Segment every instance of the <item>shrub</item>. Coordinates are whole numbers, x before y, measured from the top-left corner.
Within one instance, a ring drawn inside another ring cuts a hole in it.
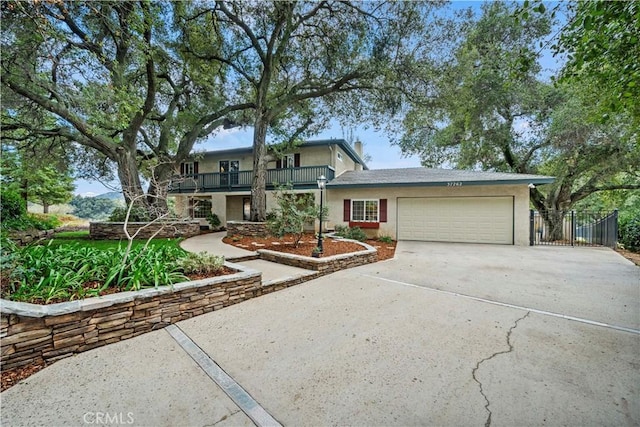
[[[378,237],[378,241],[382,242],[383,243],[389,244],[393,243],[393,239],[390,236],[382,235]]]
[[[177,264],[183,271],[186,274],[211,274],[220,271],[224,265],[224,257],[211,254],[204,252],[198,253],[190,253],[185,257],[179,260]]]
[[[267,221],[267,227],[272,234],[281,238],[286,234],[294,234],[294,246],[298,247],[299,242],[304,232],[305,224],[312,222],[319,217],[320,212],[319,207],[315,205],[315,197],[312,193],[296,194],[291,191],[291,187],[281,187],[276,190],[275,197],[278,207],[274,213],[274,218]],[[326,211],[323,215],[326,219]]]
[[[336,225],[335,230],[335,234],[343,238],[361,241],[366,241],[368,237],[364,231],[359,227],[355,227],[351,228],[344,226]]]
[[[149,222],[150,218],[149,213],[144,209],[140,207],[134,206],[131,210],[129,217],[129,222]],[[116,207],[112,212],[109,218],[109,222],[124,222],[126,218],[128,207]]]
[[[45,230],[53,229],[61,225],[61,221],[57,217],[45,214],[28,214],[8,220],[2,220],[2,230],[26,230],[30,229]]]
[[[349,230],[349,227],[341,225],[336,225],[335,228],[335,234],[341,237],[346,238]]]
[[[634,217],[636,218],[631,218],[620,225],[619,233],[620,237],[620,242],[624,247],[625,249],[636,252],[640,252],[640,217]]]
[[[214,213],[210,213],[207,217],[207,220],[211,226],[214,230],[219,228],[221,226],[221,222],[218,216]]]
[[[367,236],[365,232],[359,227],[354,227],[349,229],[348,238],[354,240],[363,241],[367,240]]]
[[[49,230],[54,229],[61,225],[61,221],[57,217],[53,215],[41,214],[29,214],[28,216],[33,228],[40,230]]]
[[[26,207],[24,201],[18,193],[13,190],[3,189],[0,195],[0,216],[3,222],[9,220],[16,219],[26,215]]]

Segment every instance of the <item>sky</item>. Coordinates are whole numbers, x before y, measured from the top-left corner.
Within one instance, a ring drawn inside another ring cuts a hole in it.
[[[364,152],[372,158],[366,165],[371,169],[386,169],[416,167],[420,166],[420,161],[418,155],[408,156],[403,155],[399,147],[392,144],[388,135],[384,132],[362,126],[353,128],[353,137],[358,139],[364,143]],[[195,151],[207,151],[230,148],[247,147],[252,146],[252,128],[248,127],[221,131],[195,146]],[[118,182],[108,184],[108,188],[98,181],[76,180],[76,188],[74,193],[85,196],[91,196],[117,190]],[[546,50],[542,52],[541,62],[543,70],[540,76],[543,80],[548,80],[560,67],[560,61],[552,56],[550,51]],[[337,122],[332,122],[330,128],[309,139],[346,139],[347,129],[343,129]],[[458,10],[470,7],[478,11],[482,1],[452,1],[451,10]]]

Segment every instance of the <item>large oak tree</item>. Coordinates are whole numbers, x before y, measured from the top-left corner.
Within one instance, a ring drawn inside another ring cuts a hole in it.
[[[419,153],[424,165],[529,173],[542,173],[556,176],[554,184],[531,190],[531,203],[542,212],[552,231],[552,238],[561,231],[562,215],[576,203],[596,192],[614,189],[639,188],[640,152],[634,130],[626,116],[620,115],[604,124],[593,121],[597,92],[583,82],[579,85],[568,84],[556,86],[540,81],[538,75],[540,68],[537,61],[539,41],[550,29],[545,15],[532,15],[526,23],[518,23],[513,18],[511,9],[500,3],[483,4],[481,17],[470,23],[462,41],[451,58],[442,68],[430,91],[412,108],[405,120],[406,131],[399,143],[405,153]],[[534,59],[523,68],[522,57]]]
[[[250,104],[243,117],[238,120],[253,127],[254,177],[252,185],[251,219],[255,221],[264,220],[266,212],[265,185],[267,163],[269,159],[267,137],[270,133],[276,142],[289,143],[317,131],[327,124],[332,115],[355,117],[365,94],[388,92],[400,75],[393,71],[404,67],[413,53],[419,51],[427,39],[422,37],[429,11],[436,3],[409,2],[279,1],[217,1],[211,4],[198,4],[192,11],[193,21],[206,23],[213,19],[217,30],[210,35],[215,38],[210,44],[202,43],[202,32],[196,37],[187,37],[187,49],[194,56],[226,65],[225,87],[232,102]],[[358,93],[360,98],[343,96]]]
[[[179,18],[180,4],[157,2],[16,2],[2,3],[2,50],[1,73],[2,89],[20,97],[25,105],[54,114],[57,119],[53,126],[41,127],[23,121],[24,130],[33,135],[53,136],[95,150],[116,165],[118,176],[126,201],[136,200],[161,211],[167,209],[164,195],[170,177],[177,169],[177,165],[189,155],[196,141],[206,136],[222,125],[226,115],[246,106],[227,104],[216,63],[205,63],[187,55],[178,47],[183,22]],[[14,109],[7,109],[3,117],[18,122]],[[145,178],[150,183],[147,193],[143,187]]]

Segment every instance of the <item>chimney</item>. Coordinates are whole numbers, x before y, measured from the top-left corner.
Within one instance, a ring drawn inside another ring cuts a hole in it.
[[[360,140],[356,140],[354,143],[354,149],[357,154],[362,158],[363,156],[363,145],[361,141]]]

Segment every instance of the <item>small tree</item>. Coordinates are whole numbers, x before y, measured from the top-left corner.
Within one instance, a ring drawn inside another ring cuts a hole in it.
[[[44,213],[48,213],[50,205],[69,202],[72,198],[72,193],[75,188],[73,182],[73,178],[66,173],[62,172],[51,166],[45,166],[33,172],[32,171],[28,189],[28,199],[34,202],[42,204]]]
[[[277,205],[276,209],[267,221],[267,225],[270,232],[279,237],[283,237],[286,234],[293,234],[295,238],[294,245],[297,248],[304,232],[304,226],[319,217],[320,211],[319,206],[315,205],[315,198],[313,194],[309,193],[293,193],[291,185],[287,185],[276,190],[275,197]],[[323,217],[326,217],[326,212],[323,212]]]

